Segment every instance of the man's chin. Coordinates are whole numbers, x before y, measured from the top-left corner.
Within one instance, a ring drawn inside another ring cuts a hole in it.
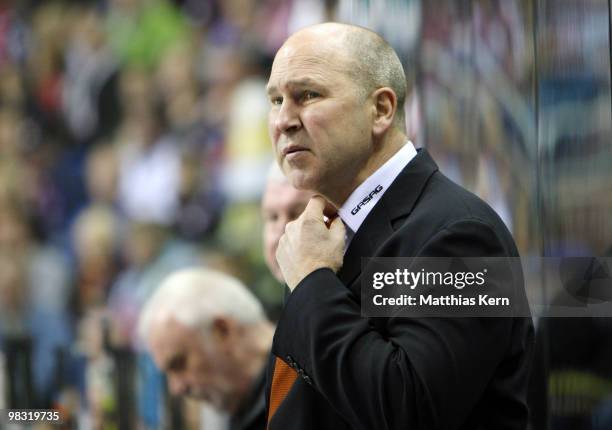
[[[313,176],[307,172],[303,170],[299,169],[289,169],[286,175],[290,184],[298,190],[309,191],[316,191],[317,182]]]

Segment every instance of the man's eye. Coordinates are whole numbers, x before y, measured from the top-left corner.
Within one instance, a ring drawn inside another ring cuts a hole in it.
[[[283,100],[282,97],[274,97],[270,99],[272,105],[281,105]]]
[[[278,215],[276,214],[265,214],[264,217],[264,221],[267,222],[274,222],[278,220]]]
[[[304,91],[302,98],[307,101],[318,97],[320,96],[317,92],[311,91]]]
[[[174,357],[170,362],[167,367],[168,371],[175,371],[179,372],[179,371],[183,370],[186,364],[186,360],[185,356],[181,355],[181,356]]]

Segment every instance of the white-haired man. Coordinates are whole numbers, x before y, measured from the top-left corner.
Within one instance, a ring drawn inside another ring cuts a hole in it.
[[[273,334],[273,325],[266,319],[261,305],[248,289],[236,279],[219,272],[203,268],[193,268],[179,271],[166,278],[145,305],[139,321],[139,331],[153,357],[156,364],[167,376],[170,392],[175,395],[185,395],[206,401],[218,410],[230,413],[230,430],[262,429],[265,425],[265,401],[263,396],[264,374]]]

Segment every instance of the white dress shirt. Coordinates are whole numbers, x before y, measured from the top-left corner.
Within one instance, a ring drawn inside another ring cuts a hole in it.
[[[370,176],[354,190],[339,210],[338,214],[347,228],[347,233],[346,248],[348,248],[350,241],[361,225],[367,216],[378,202],[391,184],[408,163],[417,155],[416,149],[410,140],[405,145]]]

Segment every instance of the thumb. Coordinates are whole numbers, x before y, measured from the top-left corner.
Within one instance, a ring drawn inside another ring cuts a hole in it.
[[[335,240],[344,242],[346,234],[346,230],[345,226],[340,217],[336,217],[331,223],[329,229],[331,237]]]
[[[317,219],[323,221],[323,214],[326,204],[326,200],[322,196],[316,195],[309,200],[307,205],[302,214],[305,218]]]

